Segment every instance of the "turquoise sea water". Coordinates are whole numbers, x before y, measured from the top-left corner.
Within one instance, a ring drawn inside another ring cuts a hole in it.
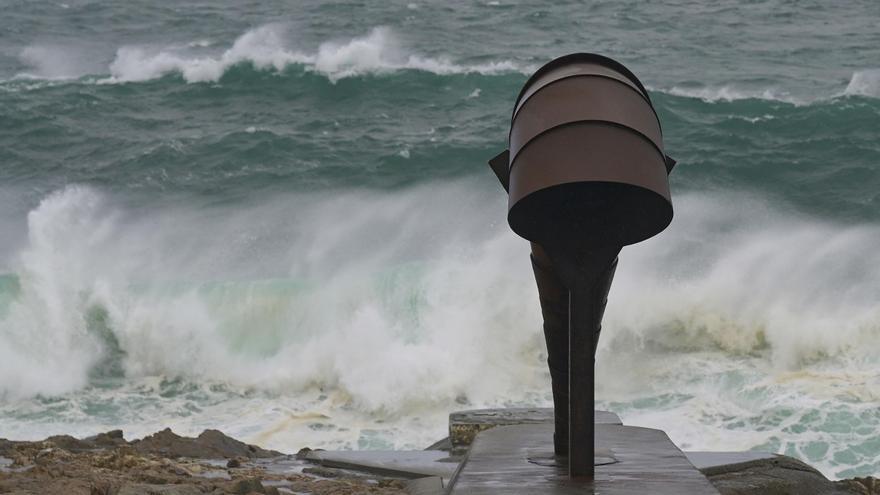
[[[550,400],[537,301],[524,243],[504,223],[505,198],[484,162],[504,147],[512,102],[530,72],[555,56],[577,51],[601,52],[628,65],[648,86],[664,127],[667,151],[681,163],[671,177],[677,217],[667,232],[622,254],[599,351],[599,399],[628,423],[663,428],[686,450],[773,450],[801,457],[835,478],[880,473],[880,67],[880,4],[872,1],[816,2],[773,1],[552,3],[472,2],[54,2],[5,0],[0,21],[0,437],[39,438],[58,432],[85,434],[118,427],[135,437],[169,425],[186,434],[211,426],[275,449],[422,447],[444,435],[446,413],[455,409],[502,405],[548,405]]]

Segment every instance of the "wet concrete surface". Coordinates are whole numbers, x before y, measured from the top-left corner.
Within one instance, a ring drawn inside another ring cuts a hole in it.
[[[451,495],[510,494],[585,494],[592,493],[606,495],[639,494],[668,495],[719,495],[717,491],[662,431],[614,424],[596,424],[597,451],[609,451],[618,462],[596,466],[595,481],[578,481],[570,479],[563,463],[544,465],[529,462],[530,458],[552,456],[553,424],[537,424],[499,426],[479,434],[471,447],[470,453],[452,484]]]
[[[387,476],[393,476],[405,478],[439,477],[446,481],[450,479],[457,469],[459,464],[458,460],[450,460],[448,452],[434,450],[414,451],[324,451],[316,450],[308,453],[304,459],[324,466],[345,469],[350,469]]]

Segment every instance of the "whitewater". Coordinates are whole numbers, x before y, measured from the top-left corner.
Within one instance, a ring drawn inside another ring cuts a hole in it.
[[[531,275],[525,262],[528,249],[493,218],[504,204],[475,205],[473,186],[453,183],[386,196],[363,191],[323,200],[318,196],[279,197],[244,208],[198,213],[171,210],[137,219],[94,190],[77,185],[51,195],[27,216],[28,242],[19,254],[2,309],[2,385],[8,404],[4,416],[24,436],[71,428],[18,420],[22,402],[39,411],[44,397],[61,396],[47,402],[83,433],[109,426],[108,411],[88,419],[78,401],[121,410],[136,432],[146,434],[168,421],[167,417],[150,418],[132,405],[170,394],[173,409],[194,410],[171,423],[188,432],[220,420],[226,428],[278,448],[300,440],[317,419],[319,434],[304,439],[335,447],[417,447],[443,435],[443,413],[457,408],[517,404],[544,405],[550,400]],[[880,244],[880,227],[842,227],[781,216],[759,203],[731,209],[742,197],[717,198],[689,195],[677,199],[679,222],[656,240],[625,250],[611,296],[599,357],[598,397],[633,423],[665,428],[685,448],[746,449],[784,437],[786,443],[772,446],[818,461],[844,427],[847,440],[869,440],[878,419],[874,408],[880,312],[877,307],[880,254],[862,254],[863,246]],[[452,197],[460,211],[442,209]],[[724,232],[710,239],[700,239],[705,231]],[[758,216],[747,228],[733,227]],[[769,400],[774,414],[763,418]],[[107,387],[121,375],[126,383]],[[829,425],[841,414],[842,425]],[[445,199],[425,202],[426,195]]]

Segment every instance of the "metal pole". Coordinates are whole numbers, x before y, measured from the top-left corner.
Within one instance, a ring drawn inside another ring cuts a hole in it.
[[[594,479],[594,461],[595,415],[594,410],[595,358],[594,354],[595,342],[595,327],[597,303],[593,286],[597,285],[595,280],[588,281],[582,278],[569,292],[569,475],[574,478]]]
[[[567,404],[555,404],[555,408],[564,408],[568,413],[568,450],[569,472],[570,477],[592,480],[594,476],[595,432],[594,392],[595,386],[595,355],[608,293],[617,265],[617,257],[621,246],[605,246],[583,247],[574,250],[560,249],[554,246],[546,250],[556,272],[568,288],[568,391]]]

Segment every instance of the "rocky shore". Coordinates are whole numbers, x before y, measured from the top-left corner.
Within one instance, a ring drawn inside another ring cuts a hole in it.
[[[265,494],[269,495],[284,494],[348,495],[353,494],[404,494],[407,480],[370,475],[363,475],[313,466],[292,456],[246,444],[215,430],[207,430],[195,438],[182,437],[167,429],[138,440],[126,441],[121,431],[117,430],[82,439],[65,436],[54,436],[41,441],[32,442],[0,440],[0,494],[65,495],[130,495]]]
[[[722,495],[880,495],[880,480],[872,477],[848,479],[837,481],[830,481],[814,468],[796,459],[786,456],[779,455],[768,459],[711,468],[700,470]]]
[[[420,488],[413,478],[368,470],[331,468],[314,461],[322,456],[306,448],[293,456],[247,444],[214,430],[206,430],[195,438],[179,436],[168,428],[139,440],[127,441],[119,429],[82,439],[64,435],[33,442],[0,440],[0,494],[33,495],[198,495],[306,494],[325,495],[439,493],[443,490]],[[764,459],[700,469],[722,495],[880,495],[880,482],[873,477],[831,481],[807,464],[785,456],[773,456]],[[448,438],[431,448],[449,450],[453,443]]]

